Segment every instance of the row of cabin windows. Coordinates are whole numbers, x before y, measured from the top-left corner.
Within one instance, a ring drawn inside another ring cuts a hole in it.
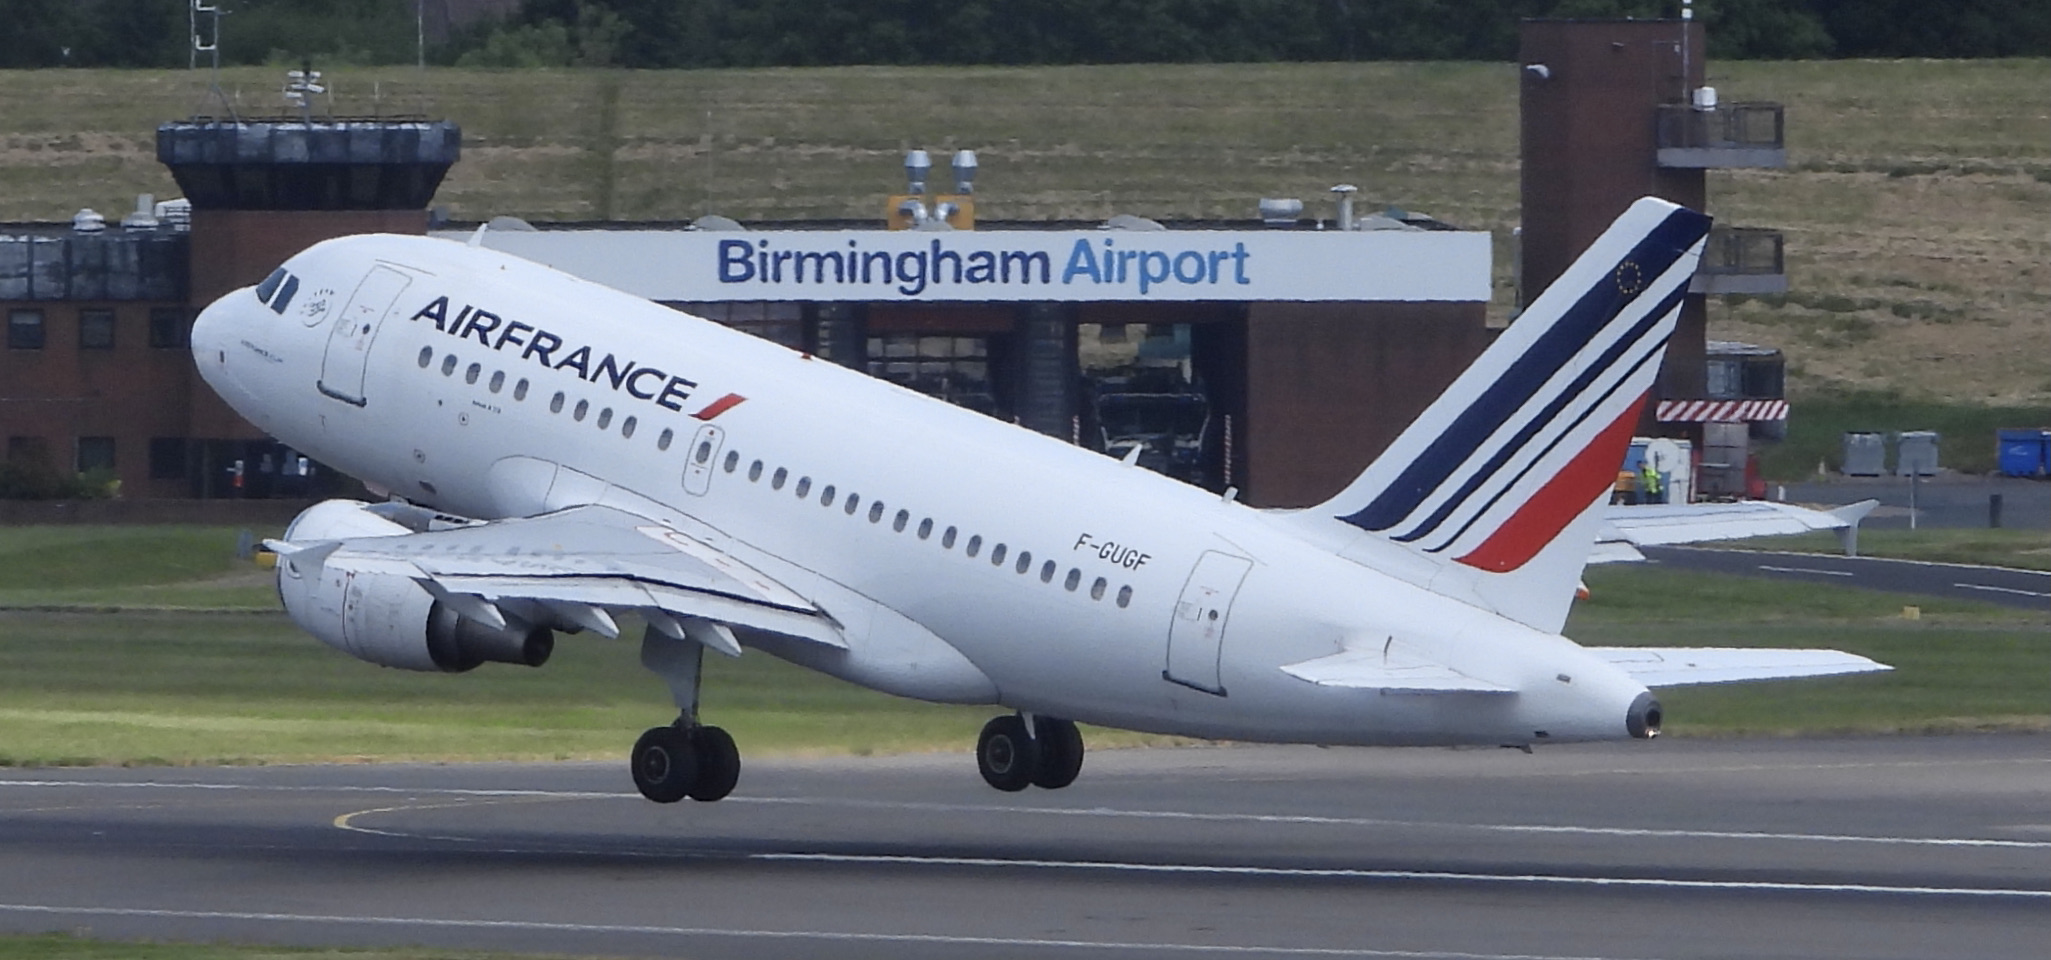
[[[890,510],[881,500],[868,501],[867,522],[880,525],[888,515],[893,532],[903,533],[912,525],[912,513],[905,509]],[[1012,568],[1017,574],[1026,575],[1034,570],[1033,554],[1025,549],[1011,555],[1008,544],[996,543],[989,548],[988,562],[997,567],[1005,566],[1008,557],[1012,558]],[[860,494],[849,492],[842,496],[833,484],[818,487],[818,503],[830,509],[838,502],[842,511],[851,518],[861,512],[862,502]],[[1060,564],[1048,558],[1039,564],[1037,574],[1042,583],[1052,583],[1060,572]],[[1070,567],[1061,579],[1064,590],[1075,592],[1081,588],[1084,576],[1080,568]],[[961,535],[957,527],[947,525],[937,536],[942,550],[953,550]],[[782,490],[791,480],[790,470],[778,466],[769,475],[768,486],[773,490]],[[934,539],[937,524],[933,518],[920,518],[914,533],[921,540]],[[814,484],[811,477],[799,476],[792,490],[798,499],[811,499]],[[976,559],[983,551],[983,536],[971,534],[962,548],[967,557]],[[1095,577],[1088,588],[1092,600],[1103,600],[1110,584],[1105,577]],[[766,469],[764,461],[754,460],[748,466],[746,477],[751,482],[760,482]],[[737,452],[729,451],[723,459],[722,468],[730,475],[738,470],[741,458]],[[1115,601],[1120,608],[1129,607],[1134,588],[1124,584],[1117,591]],[[696,458],[702,464],[709,455],[709,444],[701,444]]]
[[[856,516],[862,503],[860,495],[850,492],[843,499],[832,483],[819,488],[819,503],[831,509],[838,501],[845,515]],[[1014,570],[1022,576],[1033,570],[1031,551],[1021,550],[1015,555]],[[1070,567],[1062,581],[1065,590],[1076,593],[1084,577],[1079,568]],[[771,475],[769,485],[772,490],[781,490],[790,482],[790,471],[778,466]],[[993,566],[1003,566],[1009,553],[1008,545],[999,542],[990,548],[989,561]],[[892,531],[903,533],[911,523],[911,512],[899,508],[892,517]],[[938,536],[943,550],[953,550],[960,534],[957,528],[949,525]],[[1050,558],[1042,563],[1037,574],[1043,583],[1052,583],[1060,566]],[[879,525],[888,511],[881,500],[869,502],[867,520]],[[1109,586],[1107,578],[1095,577],[1088,591],[1092,600],[1103,600]],[[937,523],[929,517],[920,519],[915,535],[921,540],[932,539]],[[985,542],[980,535],[970,535],[963,549],[966,557],[977,558]],[[811,477],[798,477],[794,490],[798,499],[809,499],[814,486]],[[504,390],[506,374],[495,370],[488,379],[486,389],[495,394]],[[463,372],[466,385],[475,385],[482,376],[482,365],[471,362]],[[572,409],[572,419],[582,423],[590,413],[590,402],[579,398]],[[711,458],[711,442],[701,442],[693,453],[693,459],[702,466]],[[440,365],[443,376],[453,376],[461,361],[453,354],[447,354]],[[766,467],[762,460],[754,460],[747,470],[747,480],[759,483]],[[729,450],[721,464],[728,475],[737,472],[741,456]],[[1117,591],[1115,603],[1121,608],[1129,607],[1134,589],[1125,584]],[[513,386],[512,399],[523,402],[529,390],[529,381],[521,377]],[[626,416],[620,426],[622,438],[631,438],[637,430],[637,417]],[[665,427],[657,439],[657,449],[667,451],[674,441],[674,430]],[[551,396],[549,412],[561,414],[568,399],[560,390]],[[610,407],[599,410],[595,425],[608,430],[614,413]],[[434,348],[423,347],[417,361],[422,370],[433,364]]]
[[[7,347],[16,350],[43,350],[47,343],[49,325],[45,310],[38,308],[20,308],[8,310]],[[189,323],[185,309],[174,307],[152,307],[149,313],[148,342],[152,348],[185,348],[189,343]],[[77,311],[79,350],[112,350],[116,347],[117,318],[114,310],[102,308],[83,308]]]
[[[486,382],[486,389],[494,395],[505,391],[507,376],[504,371],[493,371]],[[463,379],[467,385],[476,385],[483,376],[482,364],[472,362],[464,368]],[[511,394],[514,401],[525,401],[530,389],[530,380],[521,377],[512,386]],[[440,368],[443,376],[454,376],[462,361],[453,354],[444,355]],[[579,399],[572,409],[572,419],[581,423],[590,415],[590,401]],[[633,438],[638,426],[638,418],[630,415],[621,420],[620,429],[623,438]],[[596,426],[603,430],[610,429],[615,411],[607,407],[600,410],[595,421]],[[551,413],[562,413],[568,399],[564,392],[558,391],[551,398],[549,408]],[[418,366],[425,370],[433,363],[434,351],[433,347],[423,347],[418,357]],[[673,439],[673,431],[665,428],[658,441],[658,449],[667,450]]]

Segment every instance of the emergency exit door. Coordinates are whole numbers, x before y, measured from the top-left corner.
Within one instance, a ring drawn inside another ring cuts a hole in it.
[[[1171,622],[1164,679],[1210,693],[1225,695],[1220,676],[1222,645],[1233,600],[1252,564],[1250,559],[1208,550],[1201,556],[1192,571],[1175,606]]]

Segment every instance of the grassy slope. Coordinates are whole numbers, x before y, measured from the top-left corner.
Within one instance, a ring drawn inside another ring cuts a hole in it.
[[[1358,183],[1368,204],[1394,203],[1498,234],[1498,308],[1508,304],[1509,230],[1518,222],[1516,80],[1510,64],[1442,63],[979,68],[867,68],[674,72],[333,70],[338,112],[423,110],[464,125],[464,156],[437,198],[463,217],[682,219],[713,211],[738,218],[871,217],[900,182],[903,150],[975,148],[983,160],[978,209],[992,218],[1098,218],[1121,212],[1167,217],[1249,216],[1256,196],[1301,196],[1320,214],[1328,185]],[[1787,231],[1793,295],[1711,307],[1712,336],[1776,344],[1789,351],[1797,396],[1876,386],[1953,401],[2025,404],[2051,422],[2051,244],[2040,223],[2051,202],[2051,142],[2044,137],[2051,60],[1950,62],[1717,62],[1710,75],[1726,100],[1777,99],[1789,107],[1790,169],[1712,173],[1711,210],[1728,222]],[[120,211],[138,190],[177,192],[154,158],[153,127],[205,103],[204,73],[40,71],[0,73],[0,218],[62,219],[82,205]],[[248,110],[273,108],[276,71],[253,67],[224,73],[223,87]]]
[[[318,644],[273,609],[256,613],[0,611],[0,764],[616,758],[640,729],[668,718],[671,710],[660,682],[640,669],[634,642],[565,636],[552,663],[538,670],[492,665],[458,676],[376,669]],[[1667,572],[1642,565],[1590,570],[1593,599],[1577,608],[1570,636],[1600,644],[1840,646],[1902,667],[1891,676],[1672,692],[1673,731],[1686,734],[1839,729],[1882,730],[2051,725],[2051,630],[2045,617],[1990,606]],[[856,753],[966,748],[990,709],[922,704],[883,696],[753,653],[738,660],[707,660],[706,717],[730,729],[749,753]],[[232,561],[232,528],[178,530],[190,549],[153,552],[159,528],[0,528],[0,597],[33,576],[63,584],[84,573],[59,575],[40,558],[88,553],[129,558],[96,602],[136,607],[187,576],[213,577]],[[1132,745],[1161,739],[1110,731],[1091,731],[1094,746]],[[1904,603],[1921,603],[1923,620],[1901,620]]]

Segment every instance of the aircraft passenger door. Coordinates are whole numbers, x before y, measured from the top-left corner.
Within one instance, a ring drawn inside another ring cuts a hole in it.
[[[1164,679],[1220,696],[1225,695],[1220,676],[1222,643],[1234,597],[1253,563],[1250,559],[1208,550],[1198,560],[1174,608],[1169,636]]]
[[[683,477],[683,486],[688,494],[703,496],[708,490],[723,440],[724,432],[721,427],[708,423],[699,428],[687,453],[687,461]]]
[[[360,407],[365,405],[364,385],[369,349],[379,326],[397,298],[410,283],[410,276],[390,267],[379,264],[361,281],[345,306],[330,326],[330,334],[317,387],[323,394]]]

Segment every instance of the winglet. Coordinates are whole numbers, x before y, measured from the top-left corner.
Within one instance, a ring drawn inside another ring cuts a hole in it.
[[[1880,502],[1876,499],[1868,499],[1827,511],[1834,518],[1843,521],[1844,525],[1834,530],[1845,555],[1849,557],[1857,557],[1858,532],[1860,523]]]

